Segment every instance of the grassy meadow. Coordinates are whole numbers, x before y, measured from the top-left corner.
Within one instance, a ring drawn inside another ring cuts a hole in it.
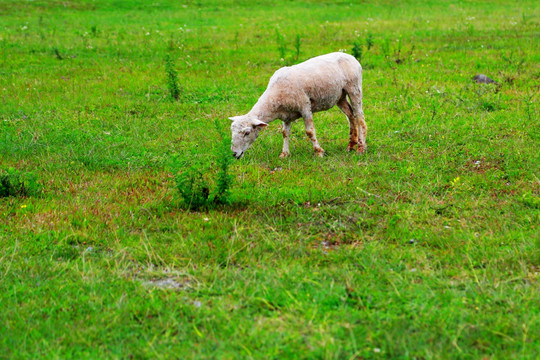
[[[0,197],[0,359],[192,358],[196,359],[540,359],[540,161],[539,157],[540,9],[538,1],[387,1],[186,0],[182,1],[1,0],[0,5],[0,173],[31,173],[43,191],[37,195]],[[293,125],[290,157],[281,160],[281,122],[272,122],[241,160],[234,160],[229,171],[234,177],[229,204],[191,211],[183,207],[174,183],[179,158],[207,162],[212,177],[220,140],[218,127],[230,137],[228,117],[246,113],[262,93],[275,69],[340,49],[352,54],[354,46],[364,68],[364,108],[368,130],[366,154],[347,153],[348,121],[337,108],[313,116],[318,138],[326,153],[323,159],[314,156],[301,121]],[[177,73],[178,100],[170,97],[166,68],[167,57]],[[498,84],[476,84],[471,77],[484,73]]]

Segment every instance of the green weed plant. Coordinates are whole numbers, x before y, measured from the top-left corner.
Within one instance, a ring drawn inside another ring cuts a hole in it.
[[[231,187],[234,179],[230,172],[230,165],[234,159],[231,155],[230,146],[230,140],[224,133],[220,126],[215,122],[217,131],[219,135],[219,140],[214,150],[213,154],[200,154],[195,151],[188,152],[188,156],[184,155],[182,160],[177,155],[173,161],[173,167],[177,173],[175,180],[176,188],[182,200],[183,205],[190,210],[211,209],[217,205],[230,204]]]
[[[284,35],[280,32],[278,28],[276,28],[275,31],[276,39],[276,43],[279,56],[280,59],[285,59],[286,57],[287,52],[287,48]]]
[[[360,62],[362,61],[362,57],[363,49],[361,40],[357,39],[353,44],[352,51],[352,55]]]
[[[29,172],[25,172],[12,168],[0,170],[0,198],[5,197],[20,197],[37,196],[42,193],[42,186],[38,183],[36,174]]]
[[[178,76],[173,59],[168,52],[165,57],[165,68],[167,79],[167,83],[169,91],[170,97],[173,100],[178,100],[180,96],[180,91],[181,93],[180,86],[178,80]]]

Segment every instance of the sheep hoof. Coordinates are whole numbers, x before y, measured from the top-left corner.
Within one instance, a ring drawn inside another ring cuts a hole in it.
[[[315,150],[315,155],[319,157],[323,157],[324,155],[324,150],[321,148]]]
[[[354,151],[355,147],[358,145],[358,142],[350,141],[348,145],[347,150],[348,152],[353,151]]]
[[[359,144],[358,147],[357,152],[360,153],[360,154],[365,152],[366,148],[366,146],[364,145]]]
[[[281,158],[285,158],[290,154],[287,152],[283,152],[278,156]]]

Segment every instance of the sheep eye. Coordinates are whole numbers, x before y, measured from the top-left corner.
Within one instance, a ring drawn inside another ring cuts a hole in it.
[[[244,137],[248,136],[250,133],[251,132],[248,131],[244,132]]]

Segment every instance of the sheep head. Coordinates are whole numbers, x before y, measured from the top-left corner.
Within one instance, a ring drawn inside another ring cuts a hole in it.
[[[232,138],[232,144],[231,149],[234,155],[238,160],[242,157],[244,153],[253,143],[257,138],[261,129],[267,126],[268,124],[262,121],[247,115],[242,115],[229,118],[232,122],[231,126]]]

